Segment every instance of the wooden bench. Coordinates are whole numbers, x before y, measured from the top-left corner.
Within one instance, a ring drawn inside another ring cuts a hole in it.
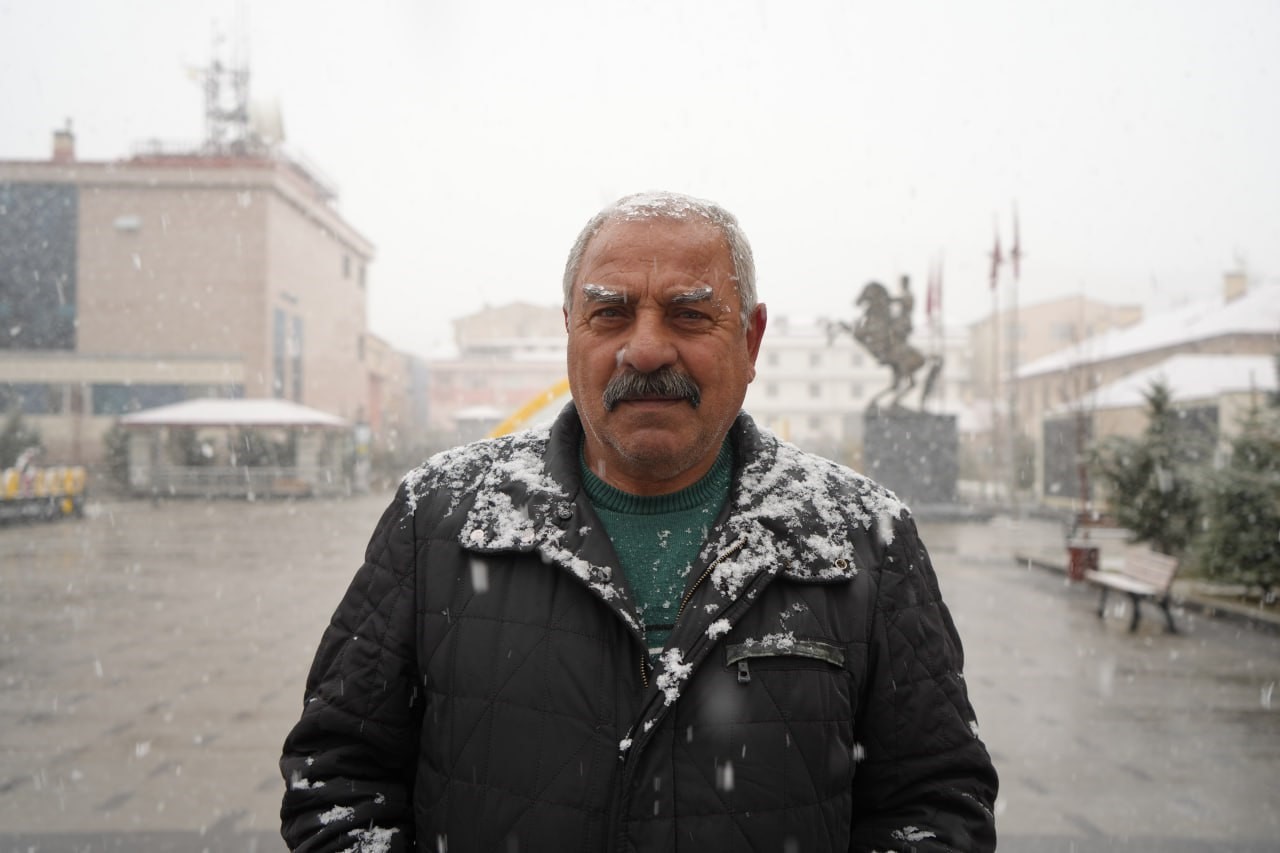
[[[1121,570],[1089,571],[1085,572],[1085,580],[1101,586],[1101,595],[1098,608],[1098,617],[1103,619],[1108,592],[1113,589],[1128,594],[1132,600],[1133,610],[1129,630],[1135,632],[1140,620],[1140,602],[1144,599],[1154,600],[1164,612],[1169,632],[1178,633],[1169,607],[1171,587],[1178,568],[1178,559],[1144,548],[1130,550],[1126,556]]]

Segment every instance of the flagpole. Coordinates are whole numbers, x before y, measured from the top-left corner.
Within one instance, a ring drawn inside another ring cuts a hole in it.
[[[1013,278],[1010,301],[1011,309],[1010,342],[1008,346],[1009,370],[1008,377],[1009,433],[1007,440],[1009,468],[1007,473],[1009,480],[1009,493],[1015,512],[1018,506],[1017,490],[1018,474],[1017,444],[1019,423],[1018,414],[1018,387],[1017,376],[1021,333],[1018,308],[1021,249],[1016,202],[1014,208],[1014,233],[1010,256],[1012,264]]]
[[[994,246],[991,255],[990,289],[992,304],[992,340],[990,406],[991,456],[988,481],[991,486],[991,497],[995,497],[995,487],[1000,479],[999,460],[1000,454],[998,402],[1001,396],[1000,377],[1000,321],[998,305],[998,273],[1002,258],[1000,248],[997,223]]]

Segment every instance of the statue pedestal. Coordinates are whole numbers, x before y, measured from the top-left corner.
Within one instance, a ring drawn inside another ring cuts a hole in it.
[[[864,414],[863,455],[865,474],[893,491],[917,512],[927,506],[939,508],[956,504],[959,450],[956,417],[902,409],[870,410]]]

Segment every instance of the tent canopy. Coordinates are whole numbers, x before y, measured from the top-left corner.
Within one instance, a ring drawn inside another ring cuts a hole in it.
[[[332,429],[347,429],[352,425],[342,418],[286,400],[278,399],[232,399],[202,398],[140,411],[121,418],[121,424],[126,427],[286,427]]]

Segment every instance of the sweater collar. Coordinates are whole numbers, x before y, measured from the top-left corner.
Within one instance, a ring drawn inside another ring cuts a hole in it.
[[[585,493],[596,509],[634,515],[653,515],[692,510],[714,501],[718,508],[728,491],[732,475],[733,461],[731,443],[726,437],[712,466],[705,475],[692,485],[673,493],[661,495],[635,495],[613,487],[591,471],[585,461],[581,444],[579,451],[579,470]]]

